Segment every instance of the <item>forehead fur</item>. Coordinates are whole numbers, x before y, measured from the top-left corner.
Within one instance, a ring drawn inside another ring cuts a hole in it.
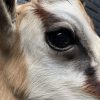
[[[79,0],[30,0],[33,2],[40,2],[53,3],[61,1],[60,2],[66,1],[70,2],[75,1],[81,1]]]
[[[60,1],[62,2],[65,1],[72,2],[81,1],[83,0],[30,0],[33,2],[47,2],[52,3]]]

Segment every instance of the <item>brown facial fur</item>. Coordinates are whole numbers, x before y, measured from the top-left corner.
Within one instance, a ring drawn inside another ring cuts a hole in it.
[[[6,54],[1,56],[0,59],[1,57],[0,68],[0,76],[1,80],[0,87],[1,87],[0,91],[3,91],[0,94],[1,100],[23,100],[25,95],[25,90],[27,85],[26,82],[27,82],[26,78],[27,74],[25,73],[27,73],[26,64],[25,58],[23,54],[23,51],[20,51],[19,42],[19,38],[17,38],[15,44],[13,44],[17,46],[15,48],[15,46],[13,47],[12,45],[11,51],[6,51]]]
[[[27,96],[26,89],[28,80],[27,79],[27,66],[25,57],[22,50],[21,51],[20,44],[20,40],[19,27],[20,23],[24,16],[25,15],[24,10],[26,10],[31,5],[30,3],[22,6],[17,14],[20,14],[17,17],[17,26],[16,24],[17,29],[15,30],[14,34],[16,34],[16,36],[14,36],[14,39],[12,34],[10,34],[10,37],[13,37],[10,40],[11,45],[10,48],[7,43],[6,41],[5,43],[6,38],[1,36],[0,39],[0,50],[1,48],[0,54],[1,52],[0,59],[0,100],[25,100],[25,99]],[[55,22],[61,21],[59,19],[52,17],[53,18],[49,18],[53,20],[49,20],[48,17],[50,16],[54,16],[52,14],[45,11],[41,6],[36,4],[35,14],[36,14],[44,21],[45,25],[45,27],[47,27],[51,24]],[[100,85],[98,81],[94,78],[88,77],[87,80],[85,87],[86,91],[87,92],[98,97],[100,96]],[[89,16],[84,16],[86,17],[89,19],[89,20],[88,20],[91,25],[93,28],[92,23],[89,18],[88,17]],[[6,26],[4,24],[1,28],[0,26],[0,36],[2,32],[1,31],[2,27]],[[84,9],[83,6],[80,6],[80,9]],[[1,24],[5,23],[4,22],[4,20],[0,23]],[[8,22],[7,20],[7,24],[12,24],[10,23],[8,23],[9,21]],[[10,33],[13,33],[12,29]],[[3,11],[1,10],[0,10],[1,13]],[[13,41],[15,42],[11,43]],[[2,4],[1,1],[0,3]],[[12,10],[11,13],[13,12]],[[79,5],[81,5],[80,3]],[[8,19],[7,17],[6,19]],[[48,23],[48,19],[49,21]],[[82,11],[83,13],[83,10]]]
[[[7,0],[3,2],[3,0],[0,0],[0,32],[0,100],[23,100],[24,94],[25,94],[26,80],[26,66],[25,59],[23,53],[20,48],[20,38],[18,33],[16,29],[13,29],[15,26],[15,9],[14,10],[15,5],[15,1],[13,0],[9,2]],[[14,27],[13,26],[14,24]]]

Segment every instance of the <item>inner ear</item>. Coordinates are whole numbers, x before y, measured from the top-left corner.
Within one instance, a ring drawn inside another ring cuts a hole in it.
[[[16,16],[15,11],[15,0],[0,0],[0,52],[3,51],[3,52],[8,50],[8,49],[12,48],[13,44],[14,46],[16,31],[15,33],[16,29],[16,19],[15,14]]]
[[[12,17],[16,16],[15,15],[15,0],[3,0],[7,9],[11,16]]]

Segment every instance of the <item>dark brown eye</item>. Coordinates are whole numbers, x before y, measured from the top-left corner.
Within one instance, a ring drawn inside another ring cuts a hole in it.
[[[58,29],[54,31],[52,31],[46,32],[46,41],[51,48],[58,51],[64,51],[70,48],[70,46],[71,48],[74,43],[75,43],[74,40],[73,33],[74,33],[71,29],[61,28],[59,29]]]

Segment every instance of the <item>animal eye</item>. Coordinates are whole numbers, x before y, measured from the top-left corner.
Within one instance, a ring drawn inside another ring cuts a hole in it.
[[[54,31],[52,31],[46,32],[46,41],[51,48],[58,51],[64,51],[70,48],[70,46],[71,48],[74,43],[75,45],[75,43],[74,39],[73,34],[74,33],[71,29],[61,28],[59,29],[58,29]]]

